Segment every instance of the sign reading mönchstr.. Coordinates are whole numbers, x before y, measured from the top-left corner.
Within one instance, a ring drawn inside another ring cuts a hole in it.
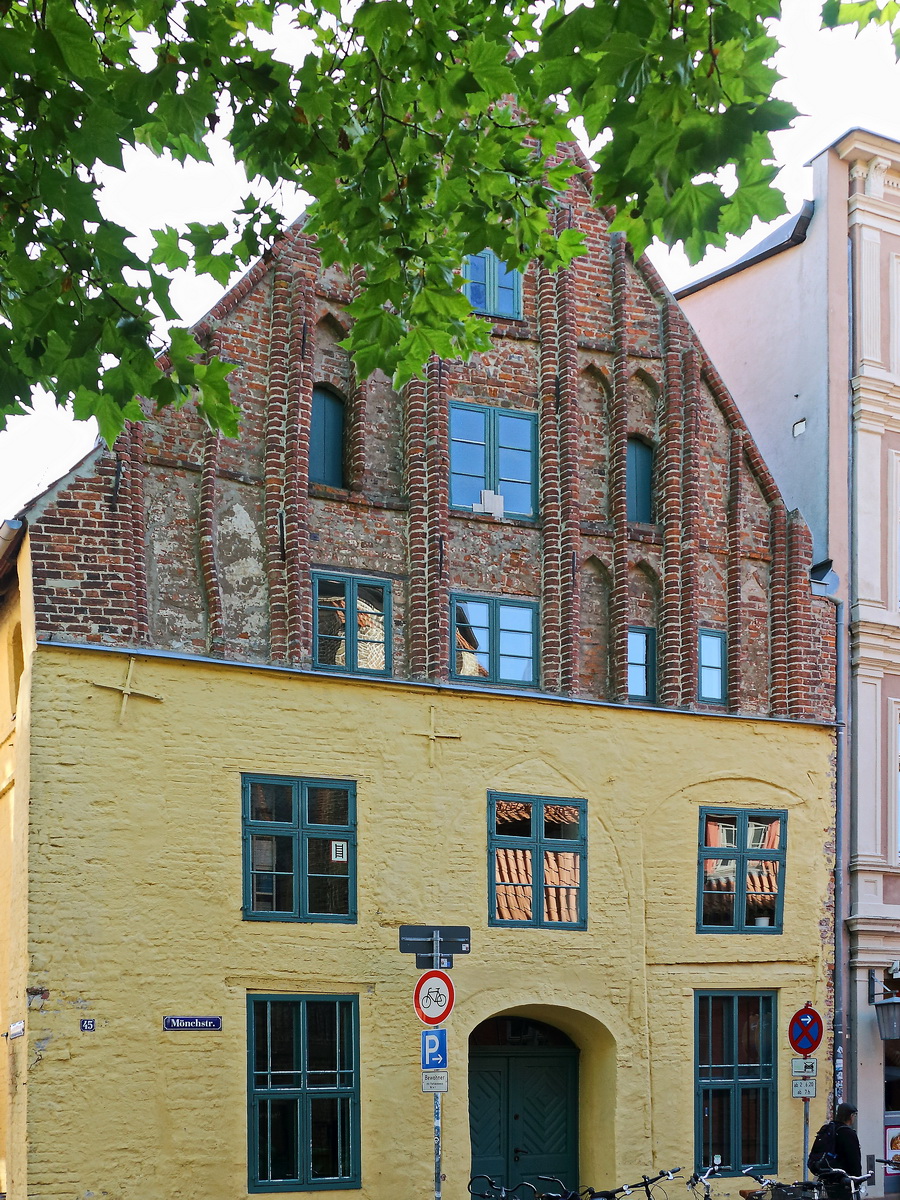
[[[222,1031],[222,1016],[163,1016],[163,1031]]]

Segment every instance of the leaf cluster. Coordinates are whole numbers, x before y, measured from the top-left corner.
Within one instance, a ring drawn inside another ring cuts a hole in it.
[[[766,23],[778,14],[778,0],[615,0],[547,5],[529,0],[364,0],[351,10],[336,0],[41,0],[1,0],[0,5],[0,419],[27,408],[33,387],[44,386],[81,416],[95,414],[108,441],[141,412],[136,395],[161,408],[193,400],[210,425],[234,435],[238,416],[228,393],[227,367],[213,360],[179,323],[169,295],[170,271],[188,266],[223,283],[265,249],[280,232],[279,216],[261,197],[264,186],[289,181],[313,196],[306,229],[316,235],[323,260],[363,280],[350,309],[354,322],[347,344],[361,377],[381,368],[400,387],[433,355],[465,358],[489,345],[489,326],[473,314],[460,286],[465,256],[488,247],[515,268],[539,257],[551,270],[567,264],[583,247],[559,200],[580,164],[570,144],[573,119],[601,146],[594,156],[594,201],[617,209],[616,222],[640,252],[653,236],[684,242],[691,257],[781,210],[768,135],[791,121],[795,110],[772,98],[774,41]],[[98,173],[101,164],[121,168],[123,148],[141,145],[160,155],[207,161],[209,138],[218,125],[255,185],[228,225],[159,228],[148,258],[129,249],[132,232],[103,216]],[[287,12],[307,48],[291,62],[282,61],[272,34]],[[887,20],[883,9],[828,0],[833,20]],[[168,326],[167,370],[160,371],[154,329],[160,315]],[[725,190],[716,172],[731,163],[737,186]]]

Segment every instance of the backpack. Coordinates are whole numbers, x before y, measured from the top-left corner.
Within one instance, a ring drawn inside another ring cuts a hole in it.
[[[817,1133],[807,1159],[807,1165],[809,1170],[816,1175],[834,1168],[837,1164],[836,1143],[836,1125],[833,1120],[822,1125]]]

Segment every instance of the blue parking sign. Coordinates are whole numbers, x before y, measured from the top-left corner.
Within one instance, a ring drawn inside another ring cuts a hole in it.
[[[447,1043],[447,1030],[442,1028],[434,1028],[421,1031],[421,1055],[422,1071],[446,1068],[448,1064]]]

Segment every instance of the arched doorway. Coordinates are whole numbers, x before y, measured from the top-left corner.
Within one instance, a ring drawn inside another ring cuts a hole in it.
[[[472,1155],[472,1175],[486,1175],[510,1188],[525,1180],[538,1185],[538,1176],[557,1176],[568,1189],[578,1187],[578,1048],[562,1030],[525,1016],[506,1015],[489,1018],[474,1029],[469,1040],[469,1106]]]

